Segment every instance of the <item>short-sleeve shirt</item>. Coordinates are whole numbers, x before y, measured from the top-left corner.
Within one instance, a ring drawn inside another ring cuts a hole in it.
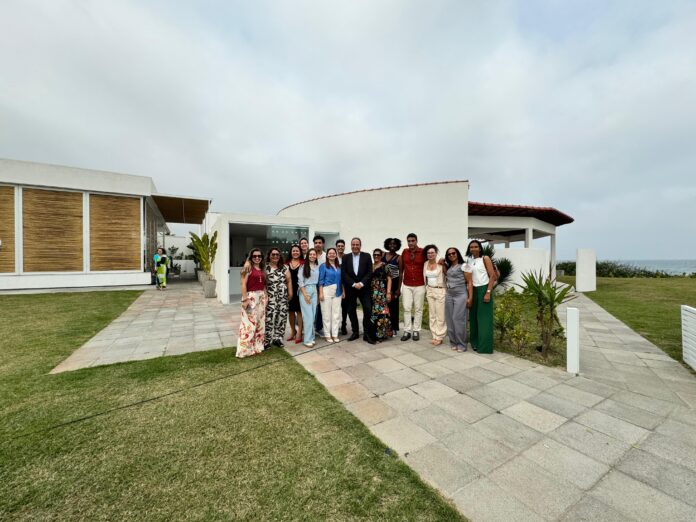
[[[401,254],[404,271],[403,278],[403,284],[411,287],[424,286],[423,268],[426,261],[426,258],[423,249],[419,247],[413,252],[407,248]]]

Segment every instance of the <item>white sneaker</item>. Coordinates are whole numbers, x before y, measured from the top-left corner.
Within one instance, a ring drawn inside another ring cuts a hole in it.
[[[332,343],[335,341],[332,338],[328,337],[326,337],[325,340],[327,343]]]

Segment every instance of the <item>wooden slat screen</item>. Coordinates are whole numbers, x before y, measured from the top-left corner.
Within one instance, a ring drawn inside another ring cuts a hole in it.
[[[23,188],[23,268],[25,272],[54,272],[83,271],[83,193],[33,189]]]
[[[8,186],[0,186],[0,239],[3,243],[0,246],[0,273],[10,273],[15,272],[15,222],[14,187]]]
[[[90,271],[128,270],[141,270],[141,231],[140,198],[113,196],[90,194]]]

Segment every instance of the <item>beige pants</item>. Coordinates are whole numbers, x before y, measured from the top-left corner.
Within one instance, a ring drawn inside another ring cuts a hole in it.
[[[423,310],[423,306],[425,294],[425,286],[418,286],[414,287],[402,285],[401,290],[401,296],[404,313],[404,331],[410,333],[411,331],[416,332],[420,332],[421,328]],[[413,328],[411,321],[412,313],[413,308]]]
[[[446,292],[445,288],[427,287],[426,293],[429,307],[429,325],[433,339],[438,340],[443,340],[447,332],[445,313],[445,300]]]
[[[338,338],[339,334],[339,329],[341,322],[341,304],[342,296],[336,297],[337,285],[323,286],[323,301],[320,301],[321,310],[322,314],[323,330],[326,337]]]

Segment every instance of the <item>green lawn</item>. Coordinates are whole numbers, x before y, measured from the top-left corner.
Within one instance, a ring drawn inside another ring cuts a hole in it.
[[[696,278],[597,278],[597,291],[585,293],[585,295],[659,347],[676,360],[682,361],[680,305],[696,306]],[[575,277],[561,277],[560,280],[574,285]]]
[[[386,449],[376,438],[296,362],[279,349],[244,361],[235,359],[232,350],[220,350],[50,375],[49,370],[122,312],[139,295],[136,291],[0,296],[0,519],[167,520],[190,519],[299,519],[462,520],[457,511]],[[166,394],[171,395],[135,406],[129,404]],[[84,421],[70,422],[91,415]]]

